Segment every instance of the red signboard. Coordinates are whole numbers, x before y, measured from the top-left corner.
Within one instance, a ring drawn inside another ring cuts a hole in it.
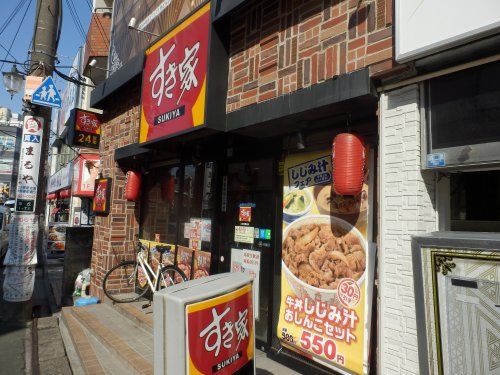
[[[210,4],[208,3],[162,38],[146,51],[146,59],[143,76],[141,99],[142,104],[140,126],[140,143],[160,138],[188,130],[204,124],[205,118],[205,95],[210,17]]]
[[[92,208],[96,215],[104,215],[109,213],[110,205],[110,199],[112,178],[101,178],[95,180],[95,184],[93,204]]]
[[[75,109],[74,120],[74,130],[70,139],[71,144],[80,147],[99,149],[101,129],[101,122],[98,114],[80,109]]]
[[[76,109],[76,117],[75,130],[85,132],[91,134],[101,134],[101,122],[98,114],[91,112],[85,111],[80,109]]]
[[[186,309],[187,339],[187,373],[218,374],[216,375],[233,374],[254,358],[254,337],[252,295],[251,283],[230,293],[208,300],[188,305]]]
[[[87,197],[93,197],[95,181],[98,176],[100,163],[99,155],[93,154],[81,154],[78,158],[75,164],[74,177],[72,191],[74,196]]]

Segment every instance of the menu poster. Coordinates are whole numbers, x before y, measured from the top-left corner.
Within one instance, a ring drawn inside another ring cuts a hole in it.
[[[202,219],[201,228],[201,241],[207,242],[211,242],[211,220],[209,219]]]
[[[95,180],[94,197],[93,202],[93,206],[92,208],[96,215],[105,215],[109,214],[110,206],[111,186],[112,180],[111,178],[101,178]]]
[[[211,257],[211,253],[198,250],[195,250],[194,253],[193,279],[203,278],[201,277],[209,276],[210,272]]]
[[[182,246],[178,246],[177,251],[177,265],[184,273],[188,279],[191,279],[191,272],[193,264],[193,250],[189,248]]]
[[[261,255],[259,251],[250,250],[246,249],[231,248],[231,272],[238,272],[246,274],[251,277],[254,281],[254,288],[253,286],[254,294],[253,299],[254,301],[255,317],[258,321],[259,317],[259,283],[260,263]]]
[[[30,300],[33,294],[35,278],[35,266],[9,266],[4,269],[3,298],[5,301],[12,302],[22,302]]]
[[[4,265],[11,266],[20,266],[37,265],[37,254],[36,249],[38,234],[38,217],[34,214],[23,214],[13,213],[10,226],[9,235],[9,247],[4,261]]]
[[[159,263],[161,257],[161,263],[163,266],[170,265],[174,265],[176,257],[175,250],[175,245],[171,244],[154,241],[139,239],[139,242],[149,250],[150,256],[155,258]],[[158,246],[165,247],[170,247],[171,250],[161,254],[160,253],[157,248]],[[156,262],[155,265],[156,267]]]
[[[343,373],[360,374],[369,373],[368,346],[370,340],[371,294],[374,271],[373,254],[367,246],[370,236],[369,210],[369,167],[366,168],[362,193],[354,197],[338,196],[332,189],[332,170],[330,150],[319,152],[290,155],[285,158],[283,197],[281,302],[277,332],[282,345],[332,369]]]
[[[64,251],[65,249],[66,229],[67,225],[58,223],[49,223],[47,250],[52,252],[55,251]]]

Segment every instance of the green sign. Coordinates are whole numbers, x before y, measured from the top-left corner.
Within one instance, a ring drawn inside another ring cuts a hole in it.
[[[16,211],[21,212],[33,212],[34,210],[34,200],[21,199],[17,199],[16,202]]]

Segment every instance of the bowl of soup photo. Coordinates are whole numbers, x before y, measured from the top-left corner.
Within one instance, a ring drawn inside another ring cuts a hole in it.
[[[361,233],[349,223],[339,218],[327,215],[310,215],[295,221],[286,228],[283,234],[282,253],[282,266],[287,280],[293,292],[298,296],[304,298],[319,299],[328,303],[335,303],[337,288],[342,279],[353,279],[361,289],[365,277],[366,265],[366,242]]]
[[[286,188],[284,192],[283,201],[283,220],[288,223],[290,223],[299,218],[307,214],[311,211],[312,203],[312,196],[311,192],[307,189],[290,189]]]
[[[358,196],[344,196],[336,194],[331,185],[321,186],[316,186],[314,189],[314,195],[318,209],[320,214],[330,215],[342,218],[353,225],[359,225],[366,222],[368,203],[368,185],[364,183],[362,191]]]

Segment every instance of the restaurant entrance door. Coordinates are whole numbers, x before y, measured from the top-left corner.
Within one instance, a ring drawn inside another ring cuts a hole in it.
[[[272,310],[272,277],[275,227],[274,229],[276,209],[274,189],[275,179],[273,158],[240,162],[230,162],[227,166],[227,170],[222,179],[221,230],[221,257],[219,261],[219,272],[225,272],[229,271],[246,273],[255,277],[255,287],[258,293],[254,299],[256,320],[256,338],[258,347],[267,347],[270,342],[270,329]]]

